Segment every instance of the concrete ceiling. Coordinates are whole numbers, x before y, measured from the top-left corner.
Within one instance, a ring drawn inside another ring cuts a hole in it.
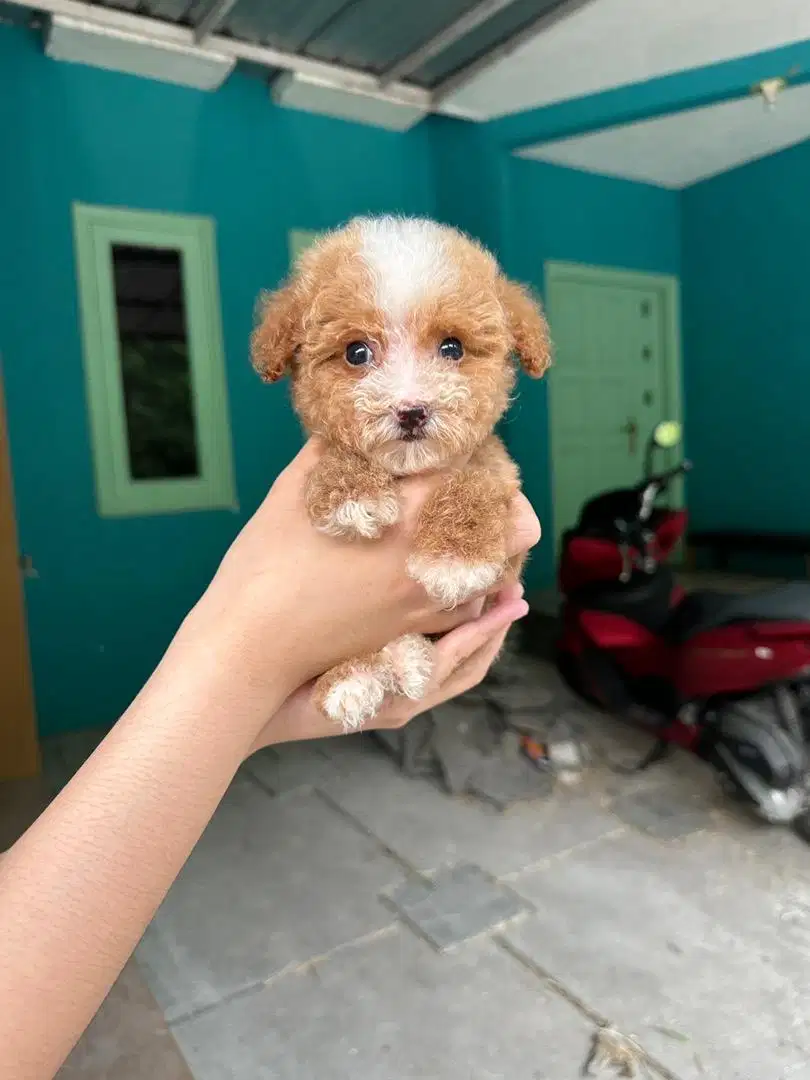
[[[810,0],[677,0],[596,0],[556,23],[453,93],[448,100],[465,113],[488,119],[696,67],[707,65],[810,38]]]
[[[681,188],[810,138],[810,84],[782,91],[772,110],[767,110],[761,98],[753,97],[678,113],[657,119],[630,124],[524,149],[521,156],[671,188]]]

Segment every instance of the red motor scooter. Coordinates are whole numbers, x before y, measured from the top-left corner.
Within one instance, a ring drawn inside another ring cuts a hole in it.
[[[744,595],[701,590],[685,594],[663,562],[685,533],[686,511],[655,507],[674,479],[691,468],[689,461],[656,475],[651,469],[656,448],[674,448],[680,441],[680,425],[668,422],[656,426],[646,450],[645,478],[638,486],[599,494],[583,507],[577,525],[563,536],[559,576],[563,600],[558,659],[561,674],[578,694],[623,718],[645,726],[656,736],[655,746],[639,767],[652,763],[674,743],[695,753],[716,768],[727,787],[743,798],[768,822],[787,823],[807,818],[808,759],[807,742],[810,695],[810,583],[796,582]]]

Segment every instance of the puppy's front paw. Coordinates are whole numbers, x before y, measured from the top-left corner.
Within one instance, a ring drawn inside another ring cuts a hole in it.
[[[415,555],[409,559],[407,568],[410,576],[424,587],[429,596],[446,608],[452,608],[476,595],[486,591],[499,580],[503,573],[503,564],[494,562],[478,562],[466,561],[453,556],[431,557]]]
[[[331,720],[341,725],[345,732],[355,731],[374,718],[382,705],[388,687],[381,675],[371,670],[358,669],[333,680],[329,680],[329,676],[324,676],[318,689],[323,712]]]
[[[417,634],[410,634],[402,637],[388,645],[384,651],[390,657],[393,681],[396,691],[413,700],[420,700],[427,690],[433,670],[433,645],[427,638]]]
[[[319,530],[331,536],[359,536],[370,539],[378,538],[383,530],[396,522],[399,515],[399,505],[395,493],[387,493],[377,498],[368,497],[346,500],[324,515],[317,523]]]

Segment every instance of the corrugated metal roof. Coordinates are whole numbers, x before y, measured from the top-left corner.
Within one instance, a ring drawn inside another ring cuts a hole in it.
[[[239,0],[223,27],[223,31],[243,40],[265,44],[294,53],[305,51],[308,42],[336,19],[352,4],[346,0],[244,0]]]
[[[0,25],[9,24],[9,25],[26,26],[30,24],[32,20],[32,12],[24,8],[17,7],[16,5],[4,3],[3,0],[0,0]]]
[[[455,23],[462,16],[479,6],[479,0],[238,0],[215,32],[257,45],[261,45],[380,76]],[[542,15],[568,0],[514,0],[456,42],[450,43],[415,72],[402,75],[405,81],[430,89],[493,49]],[[100,6],[125,10],[189,28],[199,24],[214,0],[87,0]]]
[[[355,0],[334,22],[308,43],[306,51],[311,55],[322,60],[342,63],[376,73],[380,73],[442,30],[474,5],[470,0],[431,0],[431,4],[404,2],[400,0]]]
[[[511,4],[467,35],[432,59],[409,77],[410,81],[426,87],[434,87],[444,79],[456,73],[523,29],[545,14],[560,6],[563,0],[515,0]]]
[[[148,0],[147,4],[139,5],[139,9],[146,8],[146,13],[150,14],[157,18],[175,22],[187,21],[187,16],[191,6],[189,0]]]

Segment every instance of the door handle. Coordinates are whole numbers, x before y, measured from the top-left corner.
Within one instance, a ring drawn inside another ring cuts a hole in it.
[[[638,431],[638,424],[634,417],[630,417],[622,427],[620,431],[628,436],[628,451],[631,456],[636,453],[636,442]]]

